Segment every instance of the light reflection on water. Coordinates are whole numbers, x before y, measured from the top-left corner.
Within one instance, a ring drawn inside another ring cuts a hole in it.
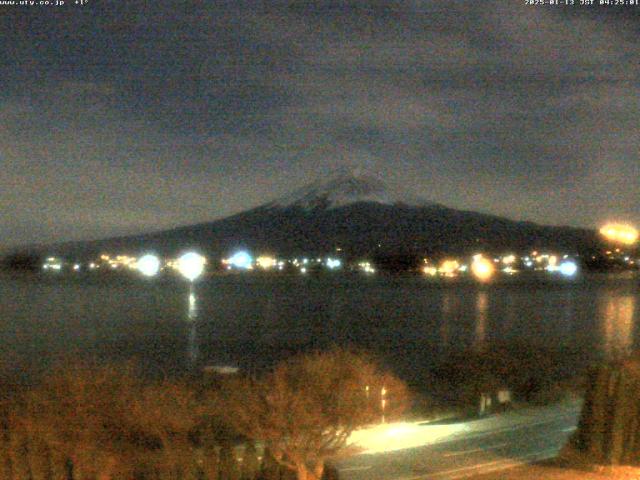
[[[190,291],[186,283],[124,281],[116,279],[63,280],[0,277],[0,371],[28,370],[51,361],[55,355],[92,356],[107,360],[134,357],[152,368],[170,371],[195,365],[230,364],[253,368],[281,358],[282,353],[324,347],[337,343],[361,347],[382,355],[405,370],[425,367],[453,349],[489,348],[494,341],[523,341],[568,351],[567,362],[583,362],[638,346],[638,279],[598,275],[575,282],[529,282],[489,285],[428,283],[423,278],[260,278],[239,276],[205,279]]]
[[[635,308],[637,295],[604,295],[598,304],[600,311],[598,316],[601,320],[602,336],[602,345],[603,353],[609,357],[614,357],[622,355],[629,352],[634,345],[633,331],[636,320],[635,313]]]
[[[450,342],[450,322],[452,314],[452,306],[453,300],[451,292],[445,292],[442,296],[441,316],[440,327],[441,342],[444,347],[448,346]]]
[[[477,292],[475,309],[476,313],[475,340],[475,349],[481,349],[485,346],[486,340],[487,321],[488,313],[488,295],[486,291],[482,290],[482,291]]]
[[[197,330],[198,311],[197,308],[197,298],[194,286],[190,285],[188,297],[187,319],[189,324],[187,356],[189,362],[193,365],[197,364],[199,353],[199,346]]]

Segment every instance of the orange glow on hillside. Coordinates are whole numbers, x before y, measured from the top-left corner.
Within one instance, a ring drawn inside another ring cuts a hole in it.
[[[631,245],[637,242],[639,234],[637,229],[632,226],[625,224],[610,223],[603,226],[600,230],[600,234],[604,236],[608,240],[612,242],[619,243],[627,245]]]

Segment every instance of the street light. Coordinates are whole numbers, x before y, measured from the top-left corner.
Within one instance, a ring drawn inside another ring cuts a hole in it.
[[[177,267],[180,274],[192,283],[203,273],[206,261],[205,257],[194,252],[189,252],[184,254],[179,258]]]
[[[559,267],[559,270],[562,275],[569,277],[576,275],[578,268],[577,264],[573,261],[569,260],[562,262]]]
[[[238,251],[230,257],[223,262],[227,264],[231,267],[234,267],[238,269],[247,270],[251,270],[253,267],[254,258],[247,252],[245,251]],[[260,258],[265,258],[264,256]]]
[[[146,254],[138,259],[136,263],[137,270],[143,275],[149,277],[153,277],[157,275],[160,269],[160,262],[159,258],[155,255],[151,254]]]
[[[477,254],[474,258],[471,268],[472,272],[477,279],[482,282],[487,281],[494,275],[495,269],[493,263],[482,256]]]

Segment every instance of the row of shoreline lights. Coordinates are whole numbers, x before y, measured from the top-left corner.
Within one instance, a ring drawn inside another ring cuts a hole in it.
[[[179,257],[177,264],[177,269],[180,274],[192,283],[203,273],[206,262],[206,258],[196,252],[188,252]],[[474,256],[471,265],[471,272],[479,281],[484,282],[489,281],[496,274],[496,269],[493,262],[481,254]],[[137,264],[137,270],[146,277],[154,277],[159,273],[161,266],[160,259],[155,255],[151,254],[147,254],[138,259]],[[577,265],[574,261],[568,260],[555,267],[552,271],[557,271],[566,276],[572,276],[576,274],[578,269]],[[457,261],[453,260],[443,262],[442,271],[453,273],[461,268]],[[242,262],[238,262],[246,265],[246,258],[242,258]],[[428,267],[424,269],[426,273],[434,273],[436,272],[427,271]]]
[[[185,278],[191,282],[195,281],[203,272],[206,264],[206,258],[195,252],[186,252],[174,264],[177,271]],[[481,254],[473,255],[470,267],[471,273],[481,282],[489,281],[495,274],[497,270],[493,262]],[[161,261],[159,257],[153,254],[144,254],[132,266],[145,277],[154,277],[161,271]],[[459,272],[467,271],[467,265],[460,265],[457,260],[444,260],[438,269],[428,265],[423,268],[424,273],[433,276],[439,273],[445,276],[454,276]],[[565,276],[574,276],[579,269],[574,260],[566,260],[557,265],[556,257],[552,255],[549,259],[549,265],[546,269],[551,272],[559,272]],[[252,257],[245,252],[239,252],[224,263],[240,268],[248,269],[252,264]],[[340,260],[328,258],[327,265],[330,269],[339,268],[341,264]],[[367,262],[359,264],[360,267],[365,266],[365,271],[375,271]],[[505,261],[513,255],[505,257]],[[272,262],[275,266],[275,258]]]
[[[227,270],[237,269],[240,270],[254,270],[254,266],[263,270],[269,270],[274,269],[283,270],[287,262],[268,255],[262,255],[254,259],[247,251],[238,251],[231,256],[222,260],[222,264],[225,265]],[[307,258],[302,258],[301,261],[297,258],[290,262],[294,267],[298,267],[301,273],[306,273],[309,265],[312,263],[318,264],[322,262],[321,257],[311,261]],[[324,263],[328,269],[334,270],[342,268],[342,260],[335,258],[327,257]],[[360,262],[359,267],[366,273],[373,273],[376,271],[371,266],[369,262]]]
[[[473,256],[470,268],[471,272],[476,279],[481,282],[487,282],[496,274],[496,267],[492,261],[481,254],[478,254]],[[466,271],[467,267],[461,264],[456,260],[444,260],[438,268],[428,265],[423,268],[423,272],[433,277],[439,273],[447,277],[451,277],[457,275],[457,273]],[[558,272],[564,276],[573,277],[578,271],[578,266],[576,262],[568,259],[563,261],[558,265],[556,264],[557,260],[555,255],[546,270],[550,272]],[[513,263],[510,255],[508,263]]]

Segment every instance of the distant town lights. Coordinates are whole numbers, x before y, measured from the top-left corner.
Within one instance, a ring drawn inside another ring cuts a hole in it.
[[[369,274],[374,273],[375,273],[375,269],[371,264],[371,263],[367,261],[363,261],[358,264],[359,269],[362,271]]]
[[[179,272],[187,279],[192,282],[198,278],[203,273],[206,260],[203,256],[193,252],[189,252],[184,254],[178,259],[177,266]]]
[[[455,276],[457,273],[460,266],[459,262],[456,260],[445,260],[440,264],[439,271],[440,273],[446,276]]]
[[[428,265],[423,268],[423,271],[426,275],[433,276],[437,275],[438,270],[434,267]]]
[[[516,256],[512,254],[505,256],[502,258],[502,262],[506,265],[512,265],[516,260]]]
[[[137,269],[141,274],[148,277],[152,277],[157,275],[160,269],[160,259],[156,255],[150,254],[146,254],[139,258],[136,263]]]
[[[259,256],[256,260],[256,262],[257,266],[265,270],[268,270],[275,267],[278,263],[276,258],[268,256]]]

